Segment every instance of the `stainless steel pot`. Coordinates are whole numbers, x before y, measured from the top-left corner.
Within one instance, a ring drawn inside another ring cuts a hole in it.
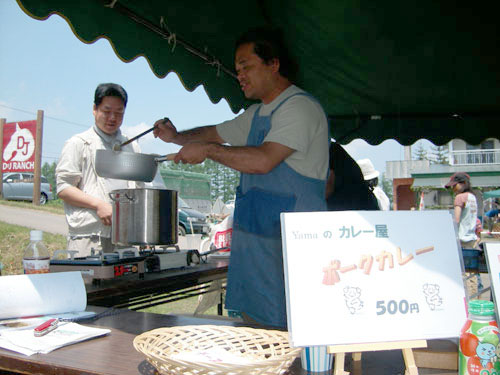
[[[114,190],[109,194],[113,202],[112,206],[113,210],[112,217],[112,243],[119,245],[170,245],[178,243],[178,192],[174,190],[145,188],[143,189],[122,189]]]
[[[130,152],[109,150],[96,150],[95,166],[97,175],[107,178],[120,179],[136,181],[151,182],[156,175],[158,163],[169,160],[173,160],[176,154],[170,154],[163,156],[152,154],[146,154]]]

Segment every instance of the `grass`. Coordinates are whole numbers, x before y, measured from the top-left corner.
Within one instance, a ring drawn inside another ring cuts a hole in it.
[[[62,200],[58,199],[48,201],[45,205],[41,205],[35,206],[32,202],[28,201],[11,201],[0,199],[0,205],[3,205],[23,208],[32,209],[58,214],[64,214],[64,209]]]
[[[12,275],[23,274],[23,269],[22,260],[24,252],[30,241],[30,228],[0,222],[0,261],[3,266],[1,273],[3,275]],[[56,249],[64,249],[66,246],[66,239],[64,236],[50,233],[44,233],[43,241],[49,250],[51,256]]]
[[[24,251],[30,242],[30,228],[10,224],[0,221],[0,262],[3,266],[1,273],[2,276],[23,274],[22,260]],[[164,314],[192,314],[195,310],[198,303],[198,296],[188,298],[165,304],[144,309],[140,311]],[[45,205],[41,206],[35,206],[30,202],[24,202],[0,200],[0,206],[5,205],[23,208],[34,209],[52,213],[65,214],[60,200],[51,201]],[[54,250],[61,249],[65,249],[67,244],[66,237],[61,235],[44,232],[43,241],[52,256]],[[213,306],[204,314],[217,315],[217,307]],[[223,315],[227,315],[226,311]]]

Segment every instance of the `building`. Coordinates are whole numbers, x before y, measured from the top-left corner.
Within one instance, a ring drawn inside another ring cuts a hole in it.
[[[451,192],[443,187],[454,172],[467,172],[470,176],[474,194],[478,197],[479,212],[482,212],[483,206],[482,192],[500,188],[500,143],[498,139],[488,139],[477,145],[470,145],[460,139],[454,139],[448,145],[448,164],[434,164],[428,160],[411,160],[411,146],[405,146],[405,160],[399,161],[390,161],[386,163],[386,177],[393,180],[393,210],[401,210],[418,209],[423,196],[423,205],[427,208],[453,208],[453,196]]]

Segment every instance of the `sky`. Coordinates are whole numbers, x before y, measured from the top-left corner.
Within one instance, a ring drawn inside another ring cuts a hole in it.
[[[65,141],[75,134],[82,132],[94,124],[92,111],[94,91],[97,85],[104,82],[120,83],[127,91],[129,98],[121,131],[130,137],[134,136],[151,127],[160,118],[169,117],[180,131],[198,126],[216,124],[236,117],[224,99],[214,105],[208,98],[202,85],[191,92],[185,89],[175,73],[170,73],[162,79],[154,75],[144,57],[138,57],[134,61],[126,63],[119,59],[107,39],[100,39],[91,44],[82,43],[73,33],[67,22],[56,14],[43,21],[34,19],[23,12],[15,0],[0,0],[0,118],[6,118],[7,123],[36,119],[37,110],[44,110],[42,163],[57,162]],[[355,140],[345,147],[348,152],[355,160],[367,158],[371,159],[376,169],[384,173],[386,161],[403,160],[404,148],[396,140],[388,140],[377,146],[372,146],[362,140]],[[179,146],[165,143],[149,134],[138,141],[143,153],[167,154],[178,150]],[[424,146],[428,147],[429,142],[422,140]]]

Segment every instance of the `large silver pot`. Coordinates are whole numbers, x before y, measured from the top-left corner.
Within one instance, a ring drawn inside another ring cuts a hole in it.
[[[112,243],[119,245],[170,245],[178,242],[178,192],[173,190],[145,188],[143,189],[122,189],[114,190],[109,194],[113,201],[112,226]]]
[[[173,160],[176,154],[170,154],[163,156],[152,154],[146,154],[130,152],[100,149],[96,151],[95,166],[97,175],[107,178],[129,180],[136,181],[151,182],[156,175],[158,163],[169,160]]]

